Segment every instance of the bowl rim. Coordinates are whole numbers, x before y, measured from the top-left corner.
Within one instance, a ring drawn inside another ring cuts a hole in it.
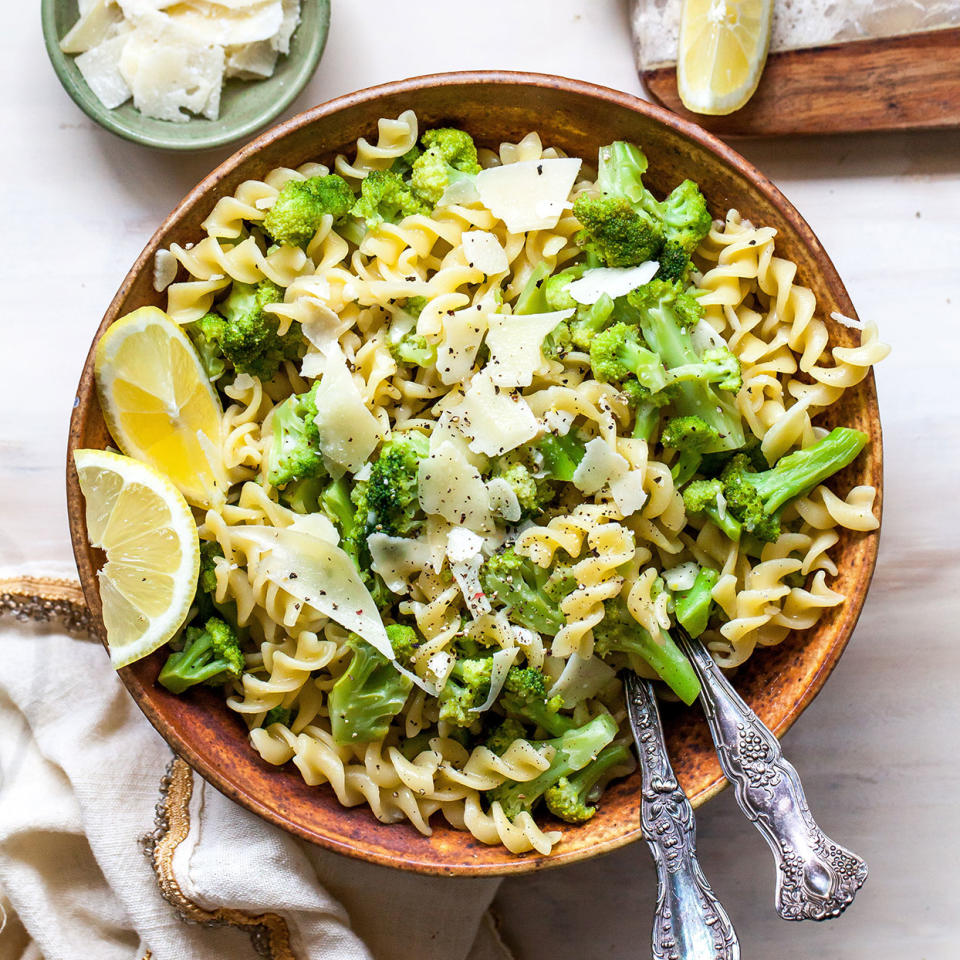
[[[241,124],[227,127],[216,134],[189,140],[185,140],[173,135],[163,136],[133,130],[116,119],[114,111],[104,106],[81,77],[78,83],[69,71],[68,63],[72,56],[61,51],[56,22],[56,9],[63,0],[41,0],[41,25],[47,55],[61,85],[76,105],[92,120],[103,128],[129,142],[162,150],[175,152],[188,151],[200,152],[225,146],[255,133],[277,118],[305,88],[315,73],[327,41],[330,25],[330,0],[306,0],[316,4],[320,19],[319,28],[298,62],[295,82],[286,85],[282,93],[264,112]],[[186,123],[170,125],[178,129],[186,128],[193,120]]]
[[[159,242],[183,209],[268,143],[345,108],[397,94],[403,95],[442,85],[496,84],[546,87],[609,102],[665,125],[718,157],[752,184],[788,222],[821,267],[828,282],[840,292],[845,313],[856,319],[856,312],[832,261],[803,217],[765,174],[713,134],[659,106],[628,93],[585,81],[530,72],[494,70],[473,70],[422,75],[363,88],[326,101],[270,128],[218,165],[180,201],[153,234],[120,285],[96,331],[84,363],[71,416],[66,459],[66,483],[71,539],[81,584],[88,601],[96,592],[96,573],[85,554],[89,544],[84,535],[83,500],[72,462],[73,451],[79,447],[86,407],[97,398],[93,377],[93,358],[98,340],[117,316],[130,288],[159,246]],[[455,864],[417,860],[409,853],[390,853],[355,847],[342,839],[314,833],[253,797],[227,775],[211,768],[193,745],[159,717],[144,689],[122,668],[120,677],[144,714],[179,756],[223,794],[277,827],[298,838],[343,855],[420,874],[442,876],[507,876],[553,868],[605,854],[643,838],[639,823],[613,837],[590,846],[539,858],[476,865],[465,861]],[[876,565],[880,526],[868,537],[866,554],[856,586],[846,597],[833,642],[809,683],[772,731],[780,739],[819,693],[848,644],[862,610]],[[878,520],[882,520],[883,488],[883,445],[873,370],[864,379],[869,417],[877,432],[872,446],[876,479]],[[728,785],[722,773],[689,799],[694,809],[714,797]]]

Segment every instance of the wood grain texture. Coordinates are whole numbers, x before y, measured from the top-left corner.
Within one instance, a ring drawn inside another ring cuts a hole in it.
[[[917,129],[942,129],[960,126],[960,27],[889,38],[849,42],[770,54],[758,89],[745,107],[727,116],[713,117],[694,114],[684,108],[678,93],[674,65],[640,71],[646,88],[658,103],[719,136],[764,136]]]
[[[837,272],[811,229],[772,183],[744,158],[696,126],[629,95],[577,81],[519,73],[483,72],[437,75],[375,87],[323,104],[269,131],[226,161],[189,193],[150,240],[115,296],[94,339],[80,382],[68,441],[67,498],[74,552],[87,601],[98,624],[100,607],[96,584],[97,555],[88,545],[82,500],[70,454],[77,447],[103,447],[109,440],[93,387],[92,356],[97,339],[116,318],[140,306],[163,301],[152,287],[152,256],[159,247],[198,239],[201,223],[219,197],[233,193],[242,180],[260,177],[277,165],[295,166],[309,159],[326,159],[375,129],[377,119],[413,107],[424,127],[449,122],[473,131],[486,146],[517,139],[535,128],[572,155],[594,156],[600,145],[621,137],[641,142],[650,160],[650,186],[663,193],[675,183],[678,172],[699,181],[716,216],[735,206],[754,221],[778,228],[778,253],[797,261],[800,281],[813,289],[823,314],[857,315]],[[493,875],[531,871],[587,858],[639,839],[639,773],[610,787],[599,815],[583,826],[561,825],[562,839],[550,857],[514,856],[437,822],[432,837],[421,836],[408,825],[381,826],[366,808],[343,810],[329,790],[306,786],[295,768],[279,769],[263,762],[248,744],[245,726],[213,691],[201,690],[179,698],[154,685],[164,655],[159,652],[119,672],[141,709],[174,749],[222,792],[278,826],[329,849],[385,865],[442,875]],[[842,573],[832,585],[849,599],[829,612],[814,630],[796,635],[752,660],[737,674],[737,688],[771,729],[782,736],[818,692],[847,644],[863,603],[876,560],[878,535],[844,532],[834,553]],[[680,782],[696,806],[715,794],[725,785],[705,723],[695,711],[673,708],[666,712],[669,746]],[[826,413],[823,426],[850,425],[871,434],[870,448],[838,480],[842,487],[868,483],[882,490],[882,449],[874,383],[872,374]],[[834,344],[855,345],[857,333],[827,320]]]

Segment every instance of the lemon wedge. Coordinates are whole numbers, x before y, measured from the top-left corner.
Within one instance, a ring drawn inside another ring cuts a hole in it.
[[[750,99],[758,85],[768,53],[771,31],[773,0],[684,0],[681,17],[677,70],[678,89],[683,104],[692,112],[708,115],[725,115],[739,109]]]
[[[103,450],[83,449],[73,452],[80,486],[86,500],[87,533],[92,545],[105,551],[108,560],[98,574],[103,616],[112,664],[118,668],[144,657],[168,641],[184,622],[195,594],[200,562],[199,540],[192,513],[184,497],[168,479],[150,467],[130,458]]]
[[[222,455],[222,411],[217,394],[205,373],[195,350],[182,329],[157,307],[144,307],[124,316],[108,328],[96,347],[94,372],[101,405],[111,435],[125,454],[153,466],[171,480],[192,505],[206,508],[222,500],[227,487]]]

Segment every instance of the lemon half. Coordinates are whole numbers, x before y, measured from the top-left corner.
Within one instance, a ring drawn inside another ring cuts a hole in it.
[[[181,328],[156,307],[143,307],[123,317],[108,328],[96,347],[94,372],[101,406],[111,434],[125,454],[153,466],[169,478],[192,504],[206,508],[221,500],[226,487],[222,453],[222,411],[217,393],[210,382],[191,343]]]
[[[199,540],[192,513],[182,494],[163,476],[146,465],[125,456],[101,450],[82,449],[73,452],[80,486],[86,500],[87,532],[92,545],[106,551],[107,561],[98,574],[101,599],[111,661],[118,668],[144,657],[168,641],[184,622],[195,594],[200,562]]]
[[[683,104],[693,112],[708,115],[726,115],[742,107],[755,92],[767,57],[771,31],[773,0],[684,0],[681,18],[677,67],[678,90]]]

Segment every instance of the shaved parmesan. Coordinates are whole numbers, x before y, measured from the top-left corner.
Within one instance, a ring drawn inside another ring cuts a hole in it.
[[[602,489],[606,484],[623,476],[630,469],[626,459],[614,451],[604,439],[597,437],[586,443],[584,456],[573,474],[572,482],[584,494],[591,495]]]
[[[394,593],[402,593],[407,590],[410,577],[427,567],[431,562],[432,556],[430,546],[425,542],[414,539],[394,537],[381,533],[374,533],[366,538],[372,559],[371,570],[380,575],[387,587]]]
[[[476,186],[481,202],[496,216],[504,222],[511,233],[554,228],[558,221],[580,169],[581,160],[577,158],[556,158],[533,161],[521,161],[483,170],[476,176]]]
[[[509,671],[519,652],[518,646],[507,649],[501,649],[494,653],[492,658],[490,688],[487,696],[483,703],[477,707],[471,708],[471,712],[481,713],[487,711],[497,699],[504,685]]]
[[[862,321],[850,317],[836,311],[830,313],[831,318],[842,325],[851,329],[860,330],[864,330],[864,325]]]
[[[169,250],[161,248],[156,251],[154,258],[154,270],[153,285],[156,292],[163,292],[175,280],[179,268],[179,264],[176,258]]]
[[[85,8],[78,20],[60,42],[60,48],[64,53],[71,54],[83,53],[95,47],[107,38],[112,28],[122,20],[123,13],[113,4],[112,0],[94,0],[94,2]]]
[[[283,12],[281,0],[272,0],[240,9],[212,5],[201,0],[193,0],[190,4],[178,4],[168,10],[167,15],[199,44],[227,46],[268,41],[278,33],[283,22]]]
[[[483,590],[479,577],[479,572],[483,561],[481,555],[477,555],[468,561],[455,563],[451,563],[450,568],[452,574],[459,587],[468,611],[475,620],[492,612],[492,607]]]
[[[480,198],[476,185],[472,178],[457,179],[448,184],[438,202],[437,206],[461,205],[479,202]]]
[[[589,305],[597,302],[605,294],[614,300],[651,281],[658,271],[660,264],[656,261],[647,261],[635,267],[625,268],[595,268],[586,270],[581,278],[573,281],[567,286],[567,291],[577,303]]]
[[[420,461],[418,476],[419,502],[426,513],[439,515],[452,524],[465,526],[472,530],[484,532],[493,527],[493,520],[490,510],[488,493],[479,472],[450,441],[444,441],[430,451],[430,455]]]
[[[254,43],[231,47],[226,50],[225,70],[224,77],[229,78],[235,77],[239,79],[264,79],[273,75],[278,55],[268,39]]]
[[[720,348],[728,346],[721,336],[706,319],[701,318],[691,332],[691,343],[695,351],[699,354],[709,348]]]
[[[442,321],[442,338],[438,346],[436,367],[442,382],[447,385],[458,383],[466,378],[472,368],[479,348],[487,329],[487,314],[472,305],[471,307],[444,315]]]
[[[699,565],[692,560],[663,571],[661,575],[668,589],[673,592],[690,590],[693,586],[699,571]]]
[[[643,487],[644,471],[639,469],[632,469],[610,480],[609,485],[610,493],[620,512],[624,517],[628,517],[642,509],[647,499],[647,494]]]
[[[616,675],[613,669],[596,657],[583,658],[574,652],[566,661],[559,676],[548,691],[548,695],[552,697],[558,694],[562,696],[565,707],[572,708],[584,700],[593,697],[607,686]]]
[[[458,527],[448,531],[446,553],[451,563],[460,563],[469,561],[480,556],[484,541],[481,537],[468,530]]]
[[[345,357],[338,346],[330,349],[325,358],[320,385],[316,394],[317,415],[315,421],[319,431],[319,445],[327,458],[353,472],[362,468],[382,437],[380,422],[367,408],[347,366]]]
[[[130,34],[119,61],[119,71],[132,92],[135,107],[145,115],[175,122],[188,122],[188,111],[195,113],[210,113],[209,103],[214,99],[218,106],[224,66],[223,48],[208,46],[192,41],[190,37],[171,23],[152,19],[145,22]]]
[[[485,231],[476,230],[464,232],[461,236],[463,251],[469,266],[480,270],[487,275],[493,275],[508,271],[509,265],[505,250],[495,235]]]
[[[436,693],[440,692],[445,685],[456,663],[456,658],[451,654],[445,651],[437,651],[427,660],[425,680],[432,685]]]
[[[488,327],[486,341],[490,356],[484,370],[494,384],[504,387],[530,386],[535,372],[544,364],[542,349],[543,340],[563,321],[574,314],[573,309],[547,313],[522,315],[491,314],[487,317]]]
[[[119,70],[119,66],[122,53],[128,39],[127,34],[120,34],[103,41],[77,57],[75,62],[90,89],[106,107],[112,109],[125,103],[131,96],[131,91]]]
[[[470,448],[473,452],[496,456],[509,451],[534,438],[539,430],[537,421],[526,400],[520,394],[499,391],[485,371],[475,375],[461,403],[450,412],[459,415],[461,430],[471,438]]]
[[[377,606],[363,583],[353,560],[338,547],[291,528],[280,528],[255,525],[240,525],[232,528],[232,541],[248,552],[252,546],[260,554],[259,559],[248,567],[249,575],[266,578],[302,603],[360,636],[387,658],[395,658]]]
[[[322,373],[325,355],[333,348],[338,346],[339,338],[352,324],[351,318],[343,319],[320,300],[310,296],[299,297],[296,303],[296,308],[301,321],[301,330],[308,341],[315,348],[316,353],[307,352],[302,360],[302,373],[304,377],[315,378]]]
[[[288,54],[290,49],[290,41],[300,21],[300,0],[282,0],[282,8],[283,14],[281,24],[276,35],[271,40],[271,46],[281,54]]]
[[[517,495],[513,487],[502,477],[495,477],[486,483],[490,499],[491,509],[509,523],[515,523],[520,520],[522,511]]]

